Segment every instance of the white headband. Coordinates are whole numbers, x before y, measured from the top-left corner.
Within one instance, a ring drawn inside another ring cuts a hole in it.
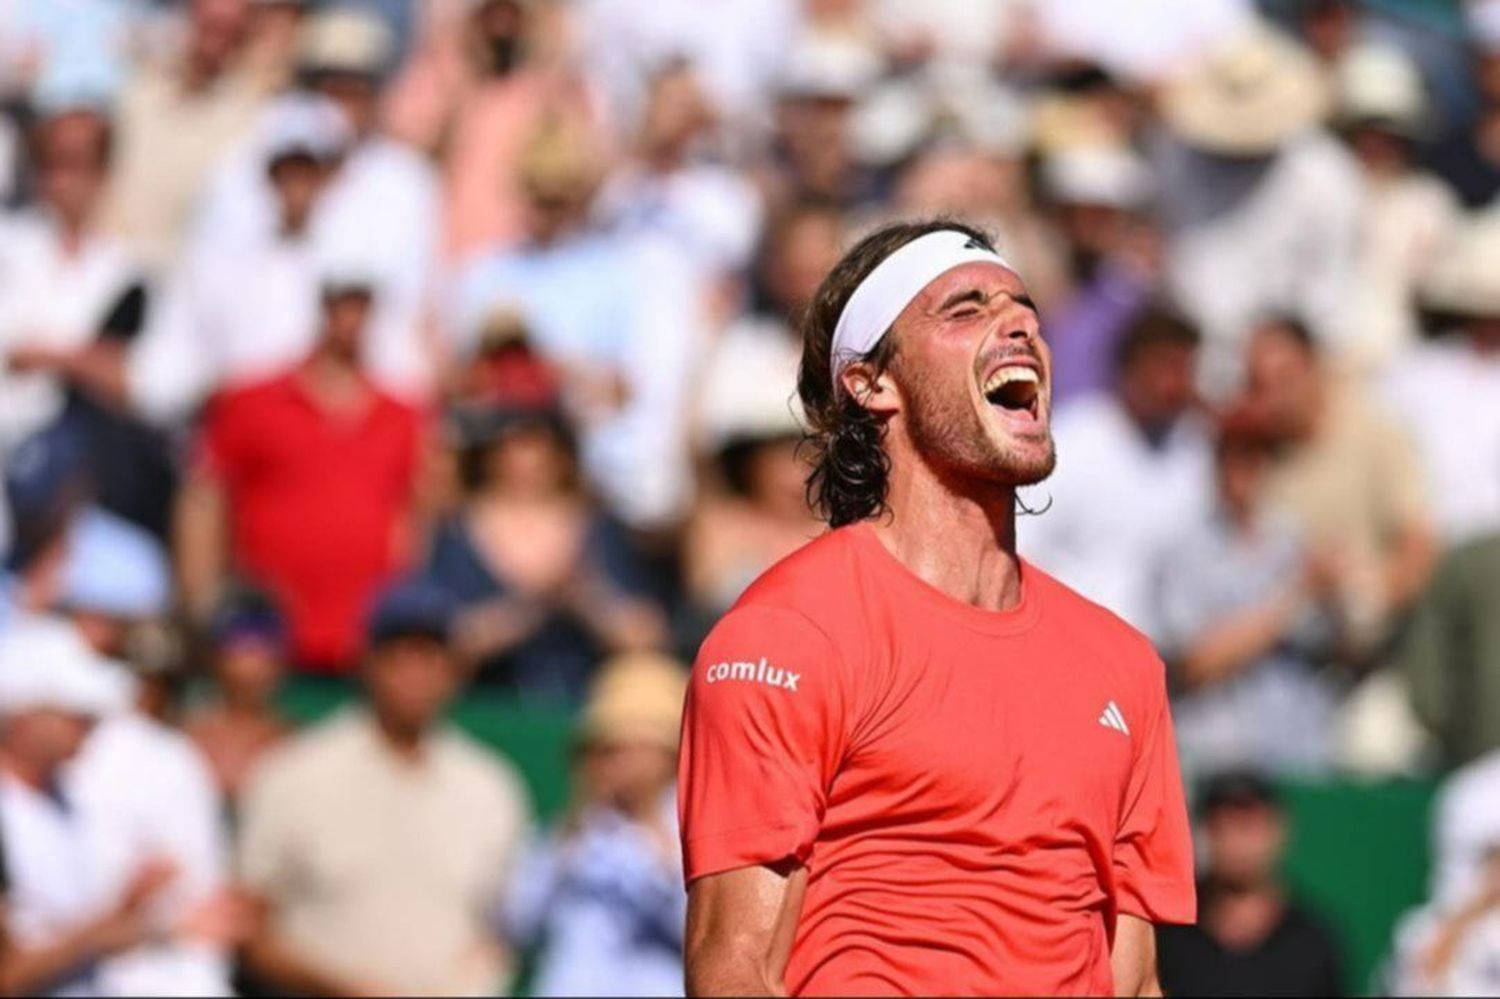
[[[1012,267],[1005,259],[968,234],[953,230],[941,230],[924,235],[904,245],[885,258],[857,287],[842,310],[834,331],[831,348],[831,374],[836,392],[843,369],[872,350],[907,306],[930,283],[950,270],[971,262],[991,262],[1007,268]]]

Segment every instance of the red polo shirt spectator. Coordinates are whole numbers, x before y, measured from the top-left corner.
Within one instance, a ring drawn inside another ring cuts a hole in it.
[[[229,551],[235,568],[273,590],[289,617],[294,661],[305,670],[323,673],[346,672],[358,658],[362,620],[376,591],[400,569],[408,554],[409,520],[419,462],[421,422],[418,412],[360,378],[355,402],[332,406],[313,389],[310,365],[270,381],[224,392],[209,409],[203,432],[201,469],[221,488],[226,504]]]

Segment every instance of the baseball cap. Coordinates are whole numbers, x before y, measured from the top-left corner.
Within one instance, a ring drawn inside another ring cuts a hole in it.
[[[32,711],[51,709],[97,718],[126,710],[130,701],[133,683],[125,672],[94,652],[74,627],[63,621],[46,618],[27,618],[8,627],[0,636],[0,718]]]
[[[369,619],[367,635],[371,647],[402,637],[426,637],[445,643],[449,640],[457,604],[447,590],[428,581],[414,580],[400,583],[388,590],[379,598]]]
[[[248,586],[238,586],[226,594],[215,609],[209,621],[208,632],[214,644],[221,647],[245,639],[254,640],[281,647],[286,641],[286,626],[279,609],[268,594]]]
[[[1252,771],[1243,770],[1222,772],[1209,778],[1202,786],[1197,809],[1200,818],[1205,818],[1223,808],[1263,807],[1278,811],[1281,807],[1281,797],[1272,784],[1264,776]]]

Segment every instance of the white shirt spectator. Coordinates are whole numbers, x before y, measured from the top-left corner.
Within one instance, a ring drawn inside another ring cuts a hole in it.
[[[60,412],[64,398],[63,386],[54,375],[39,373],[18,373],[7,370],[7,359],[18,347],[37,346],[65,349],[82,346],[95,338],[108,311],[138,274],[123,244],[103,235],[91,234],[74,253],[64,246],[56,225],[44,214],[28,212],[0,221],[0,459],[16,443],[48,423]]]
[[[428,326],[441,215],[438,181],[431,165],[415,151],[382,135],[363,137],[349,150],[314,209],[308,235],[321,260],[337,259],[344,269],[357,268],[376,280],[377,303],[368,343],[371,374],[386,388],[405,397],[421,396],[430,390],[435,373]],[[284,106],[271,107],[251,137],[227,157],[209,188],[194,233],[194,246],[239,245],[267,240],[277,227],[278,215],[274,195],[265,171],[268,144]]]
[[[167,421],[184,417],[217,388],[267,378],[300,361],[312,347],[317,330],[319,301],[316,253],[308,241],[269,237],[257,240],[203,246],[187,260],[161,298],[141,338],[127,358],[127,386],[134,404],[152,420]]]
[[[1450,545],[1500,530],[1500,356],[1486,356],[1473,349],[1459,334],[1448,340],[1418,345],[1396,359],[1386,383],[1386,397],[1416,442],[1416,453],[1428,472],[1428,493],[1433,499],[1437,523]]]
[[[6,901],[7,930],[23,948],[45,946],[80,924],[98,915],[103,898],[103,880],[92,861],[83,820],[62,801],[38,792],[7,773],[0,773],[0,841],[3,845],[9,885]],[[60,984],[50,995],[81,996],[101,994],[92,975],[82,974]]]
[[[743,174],[716,164],[698,162],[665,174],[638,169],[616,172],[601,193],[599,214],[623,233],[658,236],[675,244],[687,258],[702,265],[709,274],[738,273],[748,268],[761,228],[762,208],[759,192]]]
[[[1053,424],[1059,462],[1053,476],[1028,492],[1026,503],[1036,510],[1046,506],[1049,495],[1052,506],[1040,515],[1019,519],[1018,534],[1021,554],[1149,635],[1157,635],[1160,624],[1155,615],[1156,582],[1162,558],[1184,525],[1203,521],[1211,492],[1211,451],[1205,430],[1192,418],[1181,418],[1155,447],[1148,441],[1112,395],[1085,396],[1059,412]]]
[[[177,923],[225,887],[226,859],[220,820],[220,804],[211,773],[200,753],[186,737],[132,710],[104,719],[90,735],[69,776],[69,788],[83,821],[90,863],[103,882],[107,898],[118,897],[141,864],[163,857],[175,865],[177,875],[160,902],[162,917],[169,925]],[[206,944],[174,942],[143,946],[101,963],[96,974],[102,992],[114,995],[230,996],[228,955]]]
[[[1167,275],[1171,292],[1204,332],[1202,360],[1209,388],[1221,392],[1232,387],[1239,373],[1244,338],[1254,322],[1273,312],[1297,316],[1323,338],[1337,338],[1350,299],[1360,212],[1360,179],[1350,155],[1328,135],[1313,131],[1291,142],[1271,158],[1239,160],[1211,157],[1177,145],[1162,146],[1160,188],[1174,193],[1163,205],[1168,240]]]

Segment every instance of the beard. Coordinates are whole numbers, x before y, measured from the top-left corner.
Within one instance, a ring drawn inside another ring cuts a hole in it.
[[[964,387],[939,386],[935,379],[919,376],[906,380],[907,420],[914,450],[929,465],[951,480],[1011,488],[1033,485],[1049,477],[1056,464],[1055,446],[1050,433],[1050,414],[1046,414],[1045,440],[997,441],[997,428],[976,411]]]

